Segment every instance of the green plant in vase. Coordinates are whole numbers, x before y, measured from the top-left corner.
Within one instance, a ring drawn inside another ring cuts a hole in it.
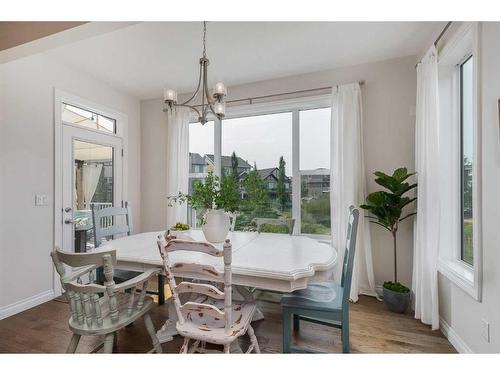
[[[175,196],[168,197],[168,204],[171,206],[176,203],[182,204],[186,202],[194,209],[205,211],[201,222],[203,231],[208,242],[222,242],[225,238],[229,230],[229,217],[226,213],[236,211],[239,205],[240,200],[237,182],[232,175],[227,176],[221,179],[210,171],[204,181],[200,181],[195,184],[192,194],[187,194],[180,192]]]
[[[417,187],[417,183],[410,183],[405,181],[416,173],[408,173],[407,168],[398,168],[390,175],[378,171],[373,174],[376,176],[375,182],[386,189],[381,191],[374,192],[368,195],[365,203],[360,207],[370,212],[370,222],[380,226],[387,230],[391,233],[393,240],[394,266],[394,281],[386,281],[383,286],[384,300],[391,311],[404,312],[408,308],[410,297],[410,289],[402,284],[398,281],[397,266],[397,233],[400,222],[416,214],[416,212],[407,213],[403,213],[403,209],[416,200],[416,197],[408,197],[407,194]]]

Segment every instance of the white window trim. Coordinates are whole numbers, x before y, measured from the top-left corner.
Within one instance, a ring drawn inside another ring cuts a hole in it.
[[[457,241],[450,244],[442,243],[440,249],[440,253],[438,265],[438,271],[476,300],[481,301],[482,295],[482,229],[481,220],[482,216],[481,195],[481,170],[481,114],[480,107],[481,103],[480,92],[480,25],[476,23],[464,23],[456,31],[439,53],[439,68],[450,69],[452,77],[450,99],[449,117],[454,129],[460,130],[459,105],[459,96],[457,90],[459,86],[459,65],[463,60],[465,56],[472,54],[474,59],[473,109],[474,133],[474,149],[473,154],[474,160],[473,187],[473,236],[473,267],[461,259],[461,238]],[[456,131],[455,137],[460,137],[460,132]],[[461,206],[460,202],[455,203]],[[461,235],[461,231],[456,232]]]
[[[229,119],[274,114],[288,112],[292,112],[292,192],[301,192],[301,175],[317,175],[330,174],[330,169],[325,169],[321,171],[313,170],[300,170],[300,145],[299,112],[305,110],[324,108],[330,108],[332,103],[332,96],[329,94],[312,96],[240,105],[228,106],[226,109],[226,114],[224,119]],[[301,199],[300,194],[292,194],[292,217],[296,220],[293,235],[301,235],[325,241],[331,241],[331,235],[323,235],[300,233],[301,221]],[[220,158],[222,154],[222,122],[212,116],[207,119],[210,121],[214,120],[214,150],[215,174],[221,176],[220,163]],[[192,122],[198,122],[198,118],[193,115],[190,120]]]

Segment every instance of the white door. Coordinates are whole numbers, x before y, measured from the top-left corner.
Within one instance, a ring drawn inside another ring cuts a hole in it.
[[[93,248],[93,234],[92,227],[91,202],[99,208],[122,206],[123,192],[122,188],[123,172],[123,151],[122,138],[115,135],[86,129],[78,126],[63,124],[62,141],[62,246],[65,251],[78,252],[84,252]]]

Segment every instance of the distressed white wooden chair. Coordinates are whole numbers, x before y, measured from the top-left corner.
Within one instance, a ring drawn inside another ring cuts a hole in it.
[[[167,279],[172,292],[173,301],[178,317],[176,325],[178,333],[185,338],[180,353],[209,352],[219,352],[215,350],[209,350],[205,348],[206,342],[223,346],[223,353],[229,353],[231,344],[241,336],[248,332],[251,341],[246,353],[255,352],[260,354],[260,348],[253,329],[250,324],[256,309],[255,300],[241,301],[232,301],[231,269],[232,251],[232,246],[228,238],[224,243],[222,252],[210,243],[176,239],[170,236],[159,235],[157,242],[164,266]],[[222,273],[214,266],[210,264],[192,263],[171,263],[169,254],[176,251],[189,251],[203,253],[210,257],[223,257],[224,265],[224,272]],[[213,285],[194,282],[183,281],[177,285],[172,273],[172,269],[182,269],[186,274],[203,275],[212,281],[223,283],[224,287],[223,292]],[[199,297],[181,304],[179,294],[188,293]],[[190,340],[194,340],[193,345],[189,347]]]
[[[154,351],[161,354],[162,350],[148,311],[153,307],[154,303],[152,297],[146,295],[147,284],[150,279],[158,274],[159,270],[150,270],[120,284],[115,284],[113,277],[116,260],[116,250],[98,251],[90,253],[69,253],[56,248],[51,254],[56,269],[60,277],[60,281],[68,299],[71,316],[69,320],[69,327],[73,334],[66,353],[74,353],[82,335],[93,336],[105,335],[104,344],[104,353],[112,353],[116,331],[132,323],[139,318],[143,317],[146,328],[152,340]],[[93,277],[94,271],[100,266],[104,267],[105,285],[95,284]],[[88,277],[88,283],[83,284],[81,280]],[[70,272],[71,267],[78,267]],[[99,298],[100,292],[104,296]],[[124,292],[130,289],[129,293]]]
[[[128,202],[124,202],[124,207],[110,207],[102,209],[96,209],[95,205],[91,204],[94,234],[94,243],[96,248],[100,246],[106,238],[122,235],[131,235],[133,231],[132,218],[132,212],[131,207]],[[148,294],[158,295],[158,304],[163,305],[165,300],[164,287],[164,277],[160,272],[157,277],[158,279],[158,286],[157,290],[148,291]],[[140,273],[117,269],[115,272],[115,280],[121,282],[135,277]],[[124,223],[120,223],[116,220],[120,217],[124,217]],[[102,276],[102,272],[98,272],[98,281],[101,282]]]

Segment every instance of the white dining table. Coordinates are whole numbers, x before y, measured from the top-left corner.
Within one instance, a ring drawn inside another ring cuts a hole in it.
[[[292,236],[285,234],[246,232],[229,232],[228,237],[232,245],[232,282],[243,297],[248,296],[247,288],[256,288],[280,292],[291,292],[295,290],[306,288],[309,282],[324,281],[330,278],[337,260],[337,251],[330,245],[305,236]],[[146,232],[116,239],[104,243],[97,249],[116,250],[117,262],[117,269],[143,272],[152,268],[162,268],[162,262],[157,245],[157,236],[165,232]],[[172,254],[170,258],[172,265],[178,262],[210,264],[223,272],[223,266],[222,259],[211,257],[205,254],[186,251],[179,251]],[[157,334],[161,343],[171,340],[176,333],[175,324],[177,319],[173,304],[169,301],[169,318]],[[206,241],[202,230],[190,230],[180,233],[177,237],[200,241]],[[209,281],[206,276],[189,274],[177,272],[176,277],[194,278]],[[259,310],[254,320],[264,318]],[[222,250],[223,243],[213,244]]]

